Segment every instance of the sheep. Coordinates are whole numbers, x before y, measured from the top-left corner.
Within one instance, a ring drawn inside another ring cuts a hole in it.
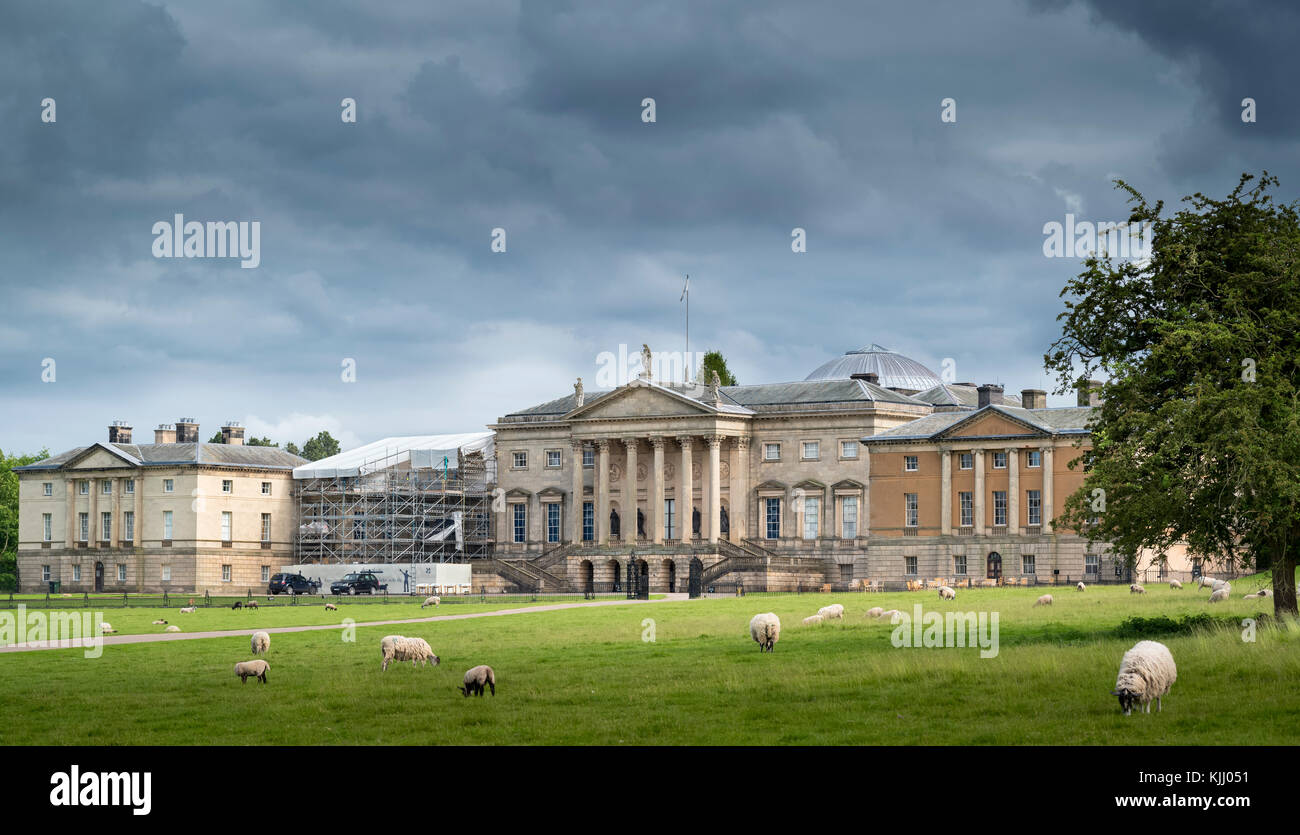
[[[251,600],[246,604],[246,608],[253,609],[258,609],[259,607],[257,601]]]
[[[241,601],[236,601],[231,607],[232,610],[236,610],[240,609],[244,606]]]
[[[265,684],[267,680],[267,672],[269,669],[269,663],[263,659],[257,659],[249,661],[239,662],[235,665],[234,673],[241,678],[241,683],[246,684],[247,680],[250,676],[258,679],[261,683]]]
[[[750,632],[752,639],[756,641],[761,651],[772,652],[775,644],[779,638],[780,626],[779,618],[772,612],[755,615],[750,622]]]
[[[165,630],[167,632],[173,632],[178,633],[182,631],[180,627],[175,625],[168,625]]]
[[[1158,711],[1162,711],[1162,697],[1168,694],[1177,677],[1176,665],[1167,647],[1159,642],[1144,640],[1136,644],[1123,655],[1115,687],[1111,694],[1117,696],[1124,715],[1130,715],[1135,704],[1141,707],[1140,712],[1149,713],[1150,701],[1155,700],[1158,706]]]
[[[868,610],[864,615],[868,617],[878,618],[883,615],[884,611],[883,607],[876,606]]]
[[[102,622],[100,628],[101,634],[112,634],[116,632],[108,622]]]
[[[327,602],[324,606],[325,610],[330,611],[337,611],[338,607],[335,604]]]
[[[939,588],[938,592],[940,600],[955,600],[956,594],[955,589],[945,585]]]
[[[1053,605],[1053,596],[1050,594],[1044,594],[1038,598],[1034,605],[1034,606],[1047,605]]]
[[[1231,591],[1226,587],[1222,587],[1213,591],[1208,601],[1210,603],[1220,602],[1228,599]]]
[[[825,619],[842,619],[845,611],[843,605],[839,604],[831,604],[818,610],[817,614],[821,615]]]
[[[492,668],[486,665],[478,665],[467,671],[464,676],[464,686],[459,688],[465,697],[475,694],[482,697],[485,687],[490,689],[491,694],[495,697],[495,674]]]
[[[251,637],[251,650],[255,655],[264,654],[269,650],[270,640],[270,635],[264,631],[257,631]]]
[[[1145,588],[1140,584],[1134,583],[1130,585],[1130,594],[1145,594],[1146,592]]]
[[[1273,590],[1266,588],[1262,588],[1256,593],[1263,597],[1273,597]]]
[[[1170,579],[1169,585],[1172,590],[1181,590],[1183,587],[1180,581],[1174,579]]]
[[[894,609],[883,611],[880,617],[883,619],[889,619],[891,623],[894,623],[897,617],[903,614],[900,610]]]
[[[440,598],[437,596],[430,596],[425,600],[421,606],[421,609],[431,606],[437,607],[440,603]]]
[[[422,666],[429,662],[436,666],[440,663],[440,658],[432,652],[431,648],[425,640],[420,638],[409,638],[397,635],[384,636],[381,642],[381,652],[382,658],[381,671],[385,671],[390,662],[411,661],[413,666],[418,663]]]
[[[1242,596],[1243,599],[1261,599],[1267,596],[1261,590],[1254,593],[1247,593]]]
[[[824,618],[821,614],[815,614],[814,615],[804,618],[802,622],[804,625],[808,626],[820,624],[823,622]]]
[[[180,613],[197,613],[197,606],[190,606],[188,607],[184,607],[180,609]]]
[[[1083,581],[1078,582],[1076,587],[1078,592],[1084,592],[1086,589],[1085,583]]]
[[[152,625],[165,625],[169,622],[163,618],[159,620],[152,621]]]

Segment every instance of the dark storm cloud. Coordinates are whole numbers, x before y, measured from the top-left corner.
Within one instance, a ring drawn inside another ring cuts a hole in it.
[[[831,355],[875,341],[937,367],[952,357],[960,379],[1042,387],[1041,355],[1056,334],[1057,293],[1078,262],[1042,257],[1042,225],[1067,213],[1122,221],[1127,206],[1109,181],[1119,175],[1157,198],[1230,188],[1242,170],[1272,169],[1295,193],[1294,112],[1285,83],[1294,71],[1284,9],[1147,11],[1149,4],[996,2],[988,4],[576,3],[234,3],[9,3],[0,36],[0,273],[7,317],[0,321],[0,394],[7,406],[0,447],[70,446],[101,434],[100,424],[121,416],[143,426],[195,412],[205,425],[240,417],[294,440],[318,423],[366,440],[386,434],[477,428],[500,414],[565,392],[574,376],[594,377],[599,351],[682,348],[681,275],[692,273],[692,348],[720,347],[744,383],[800,378]],[[153,259],[151,225],[181,212],[190,220],[259,220],[263,264],[244,271],[233,261]],[[1260,124],[1241,125],[1239,99],[1260,100]],[[357,98],[359,124],[339,122],[341,98]],[[958,99],[958,123],[939,123],[940,99]],[[58,383],[39,382],[41,358],[58,359]],[[39,122],[39,101],[58,99],[58,123]],[[791,228],[807,230],[809,252],[790,253]],[[508,253],[489,251],[492,228],[507,229]],[[340,383],[342,359],[357,360],[358,383]],[[642,98],[656,99],[658,122],[641,122]]]

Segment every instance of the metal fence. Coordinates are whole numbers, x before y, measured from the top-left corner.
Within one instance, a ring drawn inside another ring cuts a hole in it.
[[[0,598],[0,609],[14,609],[21,604],[30,609],[57,609],[80,608],[111,609],[134,608],[172,608],[194,606],[201,608],[233,608],[237,602],[243,608],[254,602],[257,609],[275,609],[302,606],[317,606],[330,601],[370,605],[400,604],[424,601],[425,595],[379,593],[374,595],[343,596],[323,595],[277,595],[255,594],[251,590],[243,595],[231,595],[152,593],[97,593],[28,595],[8,594]],[[487,602],[523,603],[554,599],[617,599],[624,595],[586,595],[582,593],[546,594],[507,592],[490,592],[482,588],[475,594],[439,596],[441,605],[451,605]]]

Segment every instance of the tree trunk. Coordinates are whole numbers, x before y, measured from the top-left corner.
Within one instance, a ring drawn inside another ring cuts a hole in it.
[[[1275,615],[1279,617],[1285,614],[1294,616],[1298,614],[1297,608],[1296,571],[1297,563],[1295,551],[1283,546],[1275,557],[1272,568]]]

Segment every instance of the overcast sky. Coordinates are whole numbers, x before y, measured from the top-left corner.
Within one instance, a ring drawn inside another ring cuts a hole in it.
[[[1059,332],[1060,290],[1081,261],[1043,256],[1045,222],[1126,220],[1116,176],[1168,204],[1195,190],[1222,196],[1244,171],[1277,173],[1288,201],[1300,186],[1295,5],[1116,1],[875,3],[437,2],[83,2],[3,0],[0,34],[0,449],[54,452],[104,439],[111,419],[128,419],[145,442],[157,423],[197,417],[204,439],[231,418],[282,443],[328,429],[348,446],[390,435],[477,430],[503,414],[568,393],[580,374],[593,389],[601,351],[684,350],[683,274],[691,274],[691,349],[719,348],[742,384],[796,380],[843,351],[877,342],[938,370],[951,357],[959,380],[1051,389],[1041,358]],[[235,259],[155,259],[153,225],[177,214],[199,221],[260,221],[260,266],[244,270]],[[341,121],[342,98],[357,100],[356,124]],[[1242,98],[1257,100],[1257,122],[1242,123]],[[791,252],[793,228],[806,229],[807,253]],[[956,123],[941,121],[941,100],[956,99]],[[506,229],[506,252],[491,251],[493,228]],[[344,358],[356,360],[356,383],[341,381]],[[642,122],[643,98],[655,98],[656,122]],[[54,98],[56,122],[41,121],[44,98]],[[55,382],[42,381],[44,359],[55,360]]]

